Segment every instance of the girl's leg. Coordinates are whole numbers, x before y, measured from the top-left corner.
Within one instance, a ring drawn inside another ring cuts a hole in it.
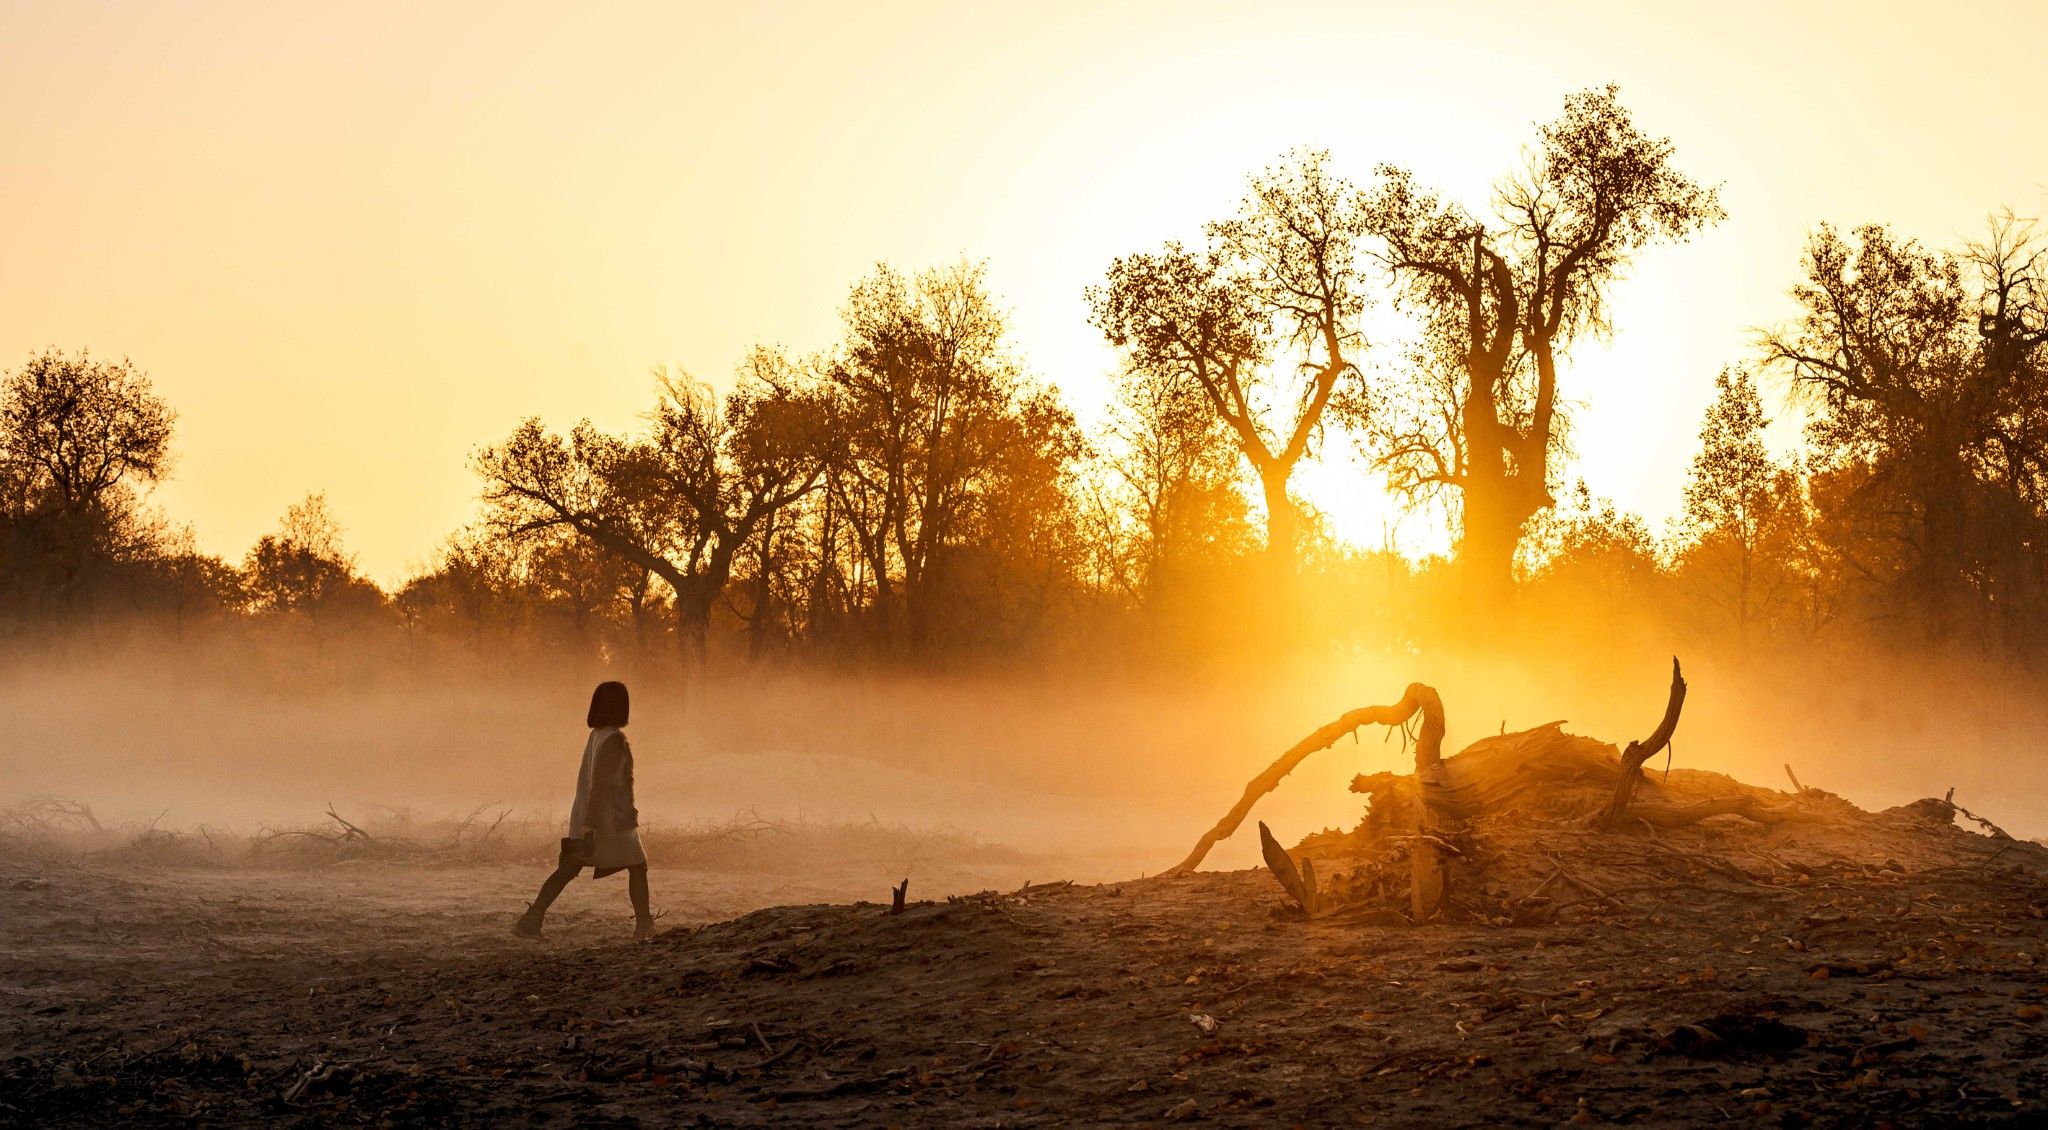
[[[653,926],[650,905],[650,896],[646,866],[642,864],[628,867],[629,895],[635,912],[636,922],[635,938],[641,941],[652,937]]]
[[[580,871],[580,867],[564,864],[559,866],[544,881],[534,901],[515,926],[515,932],[532,936],[539,935],[544,915],[552,903]]]

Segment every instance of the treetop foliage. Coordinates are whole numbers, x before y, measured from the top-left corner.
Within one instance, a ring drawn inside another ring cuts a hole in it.
[[[805,656],[935,664],[1048,654],[1175,659],[1269,644],[1418,646],[1452,622],[1518,622],[1524,630],[1704,636],[1754,648],[1874,632],[2024,656],[2043,654],[2048,500],[2048,253],[2031,224],[2004,213],[1977,243],[1931,249],[1879,225],[1816,228],[1788,281],[1800,313],[1742,358],[1675,358],[1659,381],[1719,370],[1676,523],[1662,534],[1570,481],[1569,354],[1574,343],[1609,330],[1611,290],[1647,246],[1683,242],[1724,217],[1717,188],[1682,172],[1674,143],[1639,127],[1612,86],[1571,95],[1479,209],[1442,196],[1411,170],[1384,164],[1354,184],[1323,150],[1297,149],[1250,176],[1244,197],[1188,238],[1114,256],[1085,296],[1089,319],[1118,354],[1114,405],[1093,435],[1020,355],[982,265],[964,261],[909,273],[883,263],[848,288],[836,341],[808,355],[758,346],[720,386],[657,369],[646,414],[623,432],[526,420],[473,456],[482,506],[396,594],[364,580],[322,495],[307,495],[235,565],[202,554],[147,501],[172,466],[174,416],[136,365],[46,350],[0,378],[0,611],[18,625],[107,611],[286,625],[371,625],[468,648],[530,647],[621,659]],[[1443,517],[1456,550],[1444,561],[1337,544],[1296,486],[1334,430],[1353,440],[1407,505]],[[1759,375],[1788,378],[1805,435],[1796,457],[1773,456]],[[1378,307],[1408,321],[1411,338],[1373,341]]]

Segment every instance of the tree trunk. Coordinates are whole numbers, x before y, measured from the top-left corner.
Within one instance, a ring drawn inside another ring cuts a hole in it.
[[[633,630],[636,659],[644,659],[647,653],[647,603],[651,587],[651,573],[643,569],[638,579],[633,584],[630,590],[630,608]]]
[[[902,590],[902,639],[896,642],[900,651],[912,655],[925,655],[930,635],[930,599],[931,571],[928,562],[913,579],[907,565]]]
[[[1961,552],[1964,492],[1955,486],[1962,472],[1950,473],[1947,466],[1938,466],[1927,474],[1931,483],[1920,513],[1921,556],[1914,568],[1930,636],[1937,641],[1951,638],[1962,626],[1964,607],[1962,592],[1966,566]]]
[[[838,622],[838,609],[833,596],[834,579],[839,575],[839,563],[834,493],[829,487],[823,493],[823,511],[818,527],[816,560],[809,587],[809,597],[804,617],[804,633],[808,642],[815,646],[829,641],[836,633]]]
[[[730,579],[732,561],[739,545],[745,538],[745,532],[726,531],[717,536],[700,572],[694,575],[680,575],[668,578],[675,593],[679,651],[687,674],[701,674],[706,666],[708,650],[708,627],[713,606]]]
[[[1464,489],[1463,527],[1459,550],[1459,568],[1472,609],[1486,617],[1498,617],[1511,609],[1515,590],[1514,563],[1525,515],[1517,515],[1508,496],[1510,483],[1505,479],[1489,482],[1475,477]]]
[[[1288,493],[1288,481],[1291,476],[1292,465],[1272,462],[1258,468],[1266,512],[1267,541],[1266,548],[1267,559],[1276,583],[1290,582],[1296,572],[1299,532],[1298,512]]]
[[[757,579],[753,612],[749,626],[749,656],[751,661],[759,662],[765,653],[774,609],[773,579],[773,557],[775,526],[775,516],[771,513],[764,522],[759,560],[759,575]]]
[[[693,583],[676,594],[675,610],[678,656],[686,675],[695,676],[703,671],[707,657],[708,625],[710,617],[711,599],[701,592],[701,585]]]

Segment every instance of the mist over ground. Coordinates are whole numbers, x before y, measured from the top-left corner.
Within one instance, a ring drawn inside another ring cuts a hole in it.
[[[668,824],[717,821],[745,812],[769,819],[941,829],[1028,851],[1095,856],[1134,875],[1169,867],[1280,751],[1350,708],[1396,701],[1411,680],[1437,686],[1447,706],[1450,750],[1484,735],[1568,718],[1568,729],[1622,745],[1654,724],[1668,676],[1668,657],[1643,650],[1533,662],[1474,654],[1339,654],[1212,667],[1180,676],[1055,667],[952,675],[769,665],[706,676],[688,685],[672,668],[626,675],[635,695],[632,729],[643,820]],[[581,751],[589,686],[618,672],[441,658],[414,664],[342,641],[315,648],[137,635],[115,641],[70,639],[9,657],[0,696],[0,806],[47,794],[85,802],[106,822],[250,831],[316,820],[331,802],[345,815],[398,811],[435,819],[494,804],[550,819],[566,812]],[[1874,809],[1944,792],[2021,837],[2048,832],[2048,764],[2034,756],[2048,723],[2037,681],[1987,664],[1865,652],[1858,665],[1821,651],[1740,662],[1707,653],[1682,656],[1692,689],[1673,762],[1782,788],[1789,763],[1802,781]],[[1402,735],[1374,728],[1311,757],[1255,811],[1285,837],[1357,823],[1364,801],[1346,789],[1352,774],[1408,767]],[[1254,866],[1257,835],[1240,832],[1211,856],[1211,867]]]
[[[1619,290],[1642,254],[1679,247],[1730,221],[1719,178],[1637,116],[1611,83],[1569,93],[1484,202],[1440,195],[1430,170],[1382,165],[1360,178],[1333,151],[1292,149],[1217,200],[1197,243],[1119,235],[1077,290],[1116,363],[1114,403],[1092,421],[1030,359],[987,261],[875,266],[846,289],[835,342],[748,349],[726,383],[659,367],[646,411],[624,429],[523,415],[475,431],[476,510],[397,585],[371,580],[323,492],[304,496],[236,562],[210,553],[155,502],[176,466],[178,411],[137,361],[52,345],[0,375],[0,639],[10,671],[1,796],[64,795],[121,820],[247,828],[350,811],[556,813],[568,802],[590,684],[623,677],[636,689],[640,807],[651,822],[731,817],[943,826],[1033,849],[1171,862],[1279,751],[1350,708],[1395,701],[1412,681],[1442,692],[1452,743],[1556,720],[1617,744],[1647,731],[1681,654],[1694,687],[1674,757],[1767,786],[1800,781],[1878,807],[1945,791],[2020,831],[2038,830],[2040,674],[2048,664],[2048,231],[2004,210],[1972,236],[1930,245],[1887,227],[1820,225],[1768,275],[1795,307],[1736,355],[1675,360],[1720,371],[1694,436],[1660,435],[1694,454],[1672,520],[1660,529],[1577,481],[1573,348],[1617,328]],[[1316,757],[1259,810],[1282,836],[1356,822],[1352,773],[1403,766],[1403,743],[1376,732]],[[1333,494],[1307,491],[1309,468],[1349,452],[1355,477]],[[1397,535],[1396,512],[1450,548],[1432,557]],[[1798,452],[1766,440],[1774,417],[1806,425]],[[1250,836],[1216,862],[1251,862]],[[1378,546],[1357,535],[1378,514]]]

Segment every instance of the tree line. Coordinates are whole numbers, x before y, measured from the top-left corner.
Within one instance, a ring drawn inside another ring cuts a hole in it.
[[[0,379],[0,610],[17,629],[111,615],[369,628],[501,654],[509,646],[684,663],[794,656],[945,662],[1065,652],[1176,655],[1263,642],[1409,646],[1458,632],[1696,633],[1760,648],[1875,635],[2031,659],[2041,648],[2048,298],[2034,229],[2008,213],[1967,246],[1931,249],[1881,226],[1815,229],[1790,280],[1800,314],[1721,369],[1677,522],[1663,535],[1570,482],[1570,407],[1559,381],[1572,345],[1610,330],[1608,294],[1644,247],[1681,242],[1724,217],[1716,190],[1679,171],[1670,141],[1640,131],[1612,87],[1572,95],[1478,209],[1444,197],[1408,169],[1381,165],[1363,185],[1345,180],[1322,151],[1298,151],[1251,177],[1244,199],[1198,238],[1116,256],[1086,295],[1090,318],[1119,356],[1114,409],[1092,435],[1023,361],[981,267],[966,262],[907,274],[884,264],[849,290],[837,343],[811,356],[757,347],[725,390],[660,371],[643,426],[623,433],[526,421],[473,456],[481,507],[418,574],[388,593],[362,577],[321,497],[309,495],[237,563],[202,553],[147,502],[172,465],[173,413],[131,362],[49,349]],[[1449,524],[1452,554],[1424,561],[1338,542],[1296,490],[1296,470],[1335,443],[1355,444],[1407,506]],[[1772,457],[1759,379],[1781,384],[1808,421],[1797,457]]]

